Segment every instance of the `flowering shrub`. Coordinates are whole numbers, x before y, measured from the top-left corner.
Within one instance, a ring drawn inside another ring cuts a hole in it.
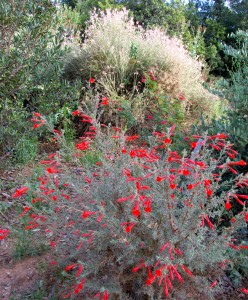
[[[220,286],[224,268],[229,264],[227,252],[248,249],[248,245],[236,243],[232,234],[248,222],[247,195],[237,194],[238,187],[248,187],[248,174],[238,174],[234,182],[223,181],[223,175],[227,172],[237,173],[235,167],[247,165],[245,161],[235,159],[237,153],[227,141],[224,133],[213,136],[193,136],[191,156],[186,153],[180,154],[171,150],[175,126],[168,128],[167,132],[154,132],[149,141],[149,147],[140,147],[138,141],[139,135],[128,136],[118,128],[107,127],[105,131],[101,131],[101,124],[97,123],[95,115],[88,115],[78,110],[73,112],[88,126],[88,130],[76,145],[74,155],[74,168],[68,169],[60,153],[53,153],[39,163],[44,167],[44,173],[37,178],[37,184],[18,188],[13,195],[15,199],[28,193],[30,201],[24,202],[23,211],[19,217],[25,219],[24,230],[34,231],[44,238],[57,255],[58,263],[64,260],[64,274],[75,275],[75,283],[69,291],[63,294],[64,299],[79,295],[88,299],[164,299],[170,297],[174,299],[211,299]],[[85,151],[96,151],[100,152],[99,159],[93,167],[84,168],[79,162]],[[33,119],[35,128],[48,125],[45,119],[37,113]],[[244,208],[240,214],[233,216],[231,207],[235,201]],[[219,158],[214,160],[211,156],[213,149],[219,151]],[[229,221],[228,226],[223,226],[223,213]],[[1,230],[1,237],[5,239],[9,232]],[[55,130],[55,138],[60,139],[64,136]],[[225,187],[225,192],[218,193],[221,187]],[[165,153],[161,159],[161,149]],[[242,292],[248,292],[244,286]]]
[[[184,110],[191,118],[193,116],[198,117],[203,111],[207,115],[214,113],[213,105],[218,103],[218,99],[201,86],[203,82],[201,71],[202,66],[200,62],[192,58],[179,40],[175,38],[170,38],[161,30],[157,28],[152,30],[145,30],[139,25],[134,23],[133,19],[128,16],[128,11],[124,9],[120,11],[115,10],[97,13],[92,13],[86,33],[86,39],[80,48],[76,49],[68,55],[65,64],[65,76],[70,79],[79,78],[86,80],[91,76],[95,78],[104,91],[109,96],[114,96],[129,92],[140,82],[141,84],[143,75],[149,70],[153,72],[159,83],[160,89],[166,94],[174,98],[183,93],[185,99],[183,106]],[[139,76],[137,81],[135,76],[136,72]]]

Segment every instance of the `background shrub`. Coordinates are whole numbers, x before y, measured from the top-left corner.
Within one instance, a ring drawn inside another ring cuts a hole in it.
[[[1,56],[0,67],[1,71],[0,78],[0,125],[2,129],[0,135],[0,155],[6,159],[10,153],[19,153],[14,158],[23,162],[27,160],[19,154],[22,152],[27,154],[26,158],[32,155],[34,148],[26,145],[36,144],[37,148],[36,138],[30,131],[27,121],[30,117],[32,111],[39,111],[46,114],[53,114],[64,107],[73,106],[79,97],[79,85],[76,81],[73,85],[62,79],[60,75],[63,65],[61,58],[64,56],[70,43],[68,32],[73,30],[68,23],[62,28],[62,14],[57,13],[56,8],[48,1],[34,1],[17,1],[11,2],[1,1],[0,6],[1,30],[0,36],[1,42],[0,54]],[[30,147],[29,155],[27,152]]]
[[[213,107],[218,101],[217,97],[210,94],[207,90],[202,87],[202,81],[201,66],[200,62],[192,58],[184,48],[179,40],[169,38],[161,29],[147,30],[145,31],[142,27],[134,23],[132,19],[128,16],[128,12],[124,9],[121,11],[108,11],[99,13],[94,12],[91,16],[88,27],[86,30],[86,39],[81,48],[76,49],[68,55],[65,65],[64,73],[66,78],[70,79],[81,78],[84,82],[91,77],[95,78],[102,88],[102,92],[108,96],[113,98],[128,91],[132,91],[141,80],[142,76],[146,74],[150,71],[158,79],[160,89],[166,94],[174,99],[183,94],[185,99],[183,105],[185,116],[199,118],[200,113],[203,112],[207,115],[213,115]],[[139,75],[135,78],[135,74]]]

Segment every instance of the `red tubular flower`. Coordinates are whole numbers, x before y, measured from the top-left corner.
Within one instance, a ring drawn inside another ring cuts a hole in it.
[[[58,163],[55,164],[55,165],[46,169],[46,171],[50,174],[54,174],[59,173],[62,171],[58,169],[56,169]]]
[[[76,267],[77,265],[77,263],[75,263],[71,265],[67,265],[65,268],[65,271],[69,271]]]
[[[241,161],[231,162],[228,163],[229,167],[231,165],[240,166],[244,166],[248,164],[243,160],[239,160]]]
[[[139,204],[140,203],[136,202],[133,208],[132,213],[137,219],[140,215]]]
[[[10,231],[6,229],[0,229],[0,240],[2,240],[6,238],[10,233]]]
[[[193,184],[189,184],[187,187],[187,189],[191,190],[192,189],[196,187],[197,185],[201,184],[201,181]]]
[[[124,222],[120,224],[120,225],[125,227],[125,231],[128,233],[131,232],[132,228],[137,224],[134,222],[130,223],[132,222]]]
[[[103,300],[108,300],[108,291],[105,290],[103,294]]]
[[[88,211],[84,211],[82,215],[82,218],[86,218],[85,219],[94,214],[96,213],[94,212]]]
[[[171,143],[171,139],[170,138],[166,138],[164,141],[165,144],[170,144]]]
[[[237,251],[240,250],[237,246],[233,244],[229,244],[230,247]]]
[[[167,247],[167,246],[171,244],[171,242],[168,242],[162,246],[160,250],[160,252],[163,252]]]
[[[133,268],[132,271],[134,274],[136,272],[141,268],[145,266],[144,263],[141,264]]]
[[[228,137],[223,133],[219,134],[213,136],[209,136],[210,139],[225,139]]]
[[[131,225],[127,225],[125,229],[125,230],[127,233],[131,232],[132,228],[136,225],[134,224],[129,224]]]
[[[30,209],[30,207],[26,206],[25,205],[23,212],[18,216],[21,217],[27,213]]]
[[[81,114],[81,111],[80,110],[76,110],[72,112],[73,117],[74,116],[77,116]]]
[[[39,124],[35,124],[34,123],[33,128],[36,129],[42,126],[44,123],[40,123]]]
[[[20,197],[21,196],[25,194],[26,194],[26,193],[29,188],[27,187],[23,187],[21,188],[16,190],[14,194],[11,196],[14,198]]]
[[[75,294],[79,294],[82,289],[83,289],[85,281],[85,278],[83,278],[80,283],[74,291]]]
[[[204,217],[208,224],[211,229],[214,230],[214,226],[211,222],[208,216],[206,214]]]
[[[232,206],[228,200],[225,204],[225,208],[227,211],[231,209],[232,207]]]
[[[157,182],[160,182],[166,178],[166,177],[157,176],[156,179]]]
[[[82,272],[83,271],[83,267],[80,263],[78,270],[76,274],[76,278],[78,278]]]
[[[76,148],[80,150],[85,150],[89,149],[89,146],[90,142],[88,141],[83,141],[80,143],[76,144]]]
[[[210,286],[210,288],[212,288],[216,286],[218,282],[216,281],[214,281]]]
[[[117,202],[125,202],[126,201],[134,198],[134,195],[130,195],[130,196],[117,199]]]
[[[92,84],[96,81],[95,80],[94,78],[90,78],[89,81],[90,84]]]
[[[248,251],[248,245],[240,245],[240,249],[247,249]]]
[[[242,292],[248,295],[248,289],[244,288],[242,288],[241,291]]]
[[[240,200],[236,194],[235,194],[230,195],[234,198],[235,198],[235,199],[240,205],[244,206],[246,204]]]
[[[126,136],[125,139],[126,141],[130,141],[138,139],[140,137],[138,135],[135,135],[131,136]]]
[[[248,224],[248,213],[245,213],[245,220]]]
[[[38,112],[34,112],[33,116],[34,115],[36,117],[41,118],[41,116]]]
[[[173,265],[171,266],[177,278],[180,282],[183,282],[183,279],[178,272],[175,266]]]
[[[146,213],[151,213],[151,202],[152,201],[148,200],[144,202],[144,209]]]
[[[187,169],[183,169],[182,173],[185,177],[186,176],[191,174],[189,170]]]
[[[169,288],[172,289],[173,289],[173,287],[170,280],[168,275],[165,276],[167,277],[165,277]]]
[[[41,159],[40,164],[52,165],[51,164],[55,163],[55,160],[42,160]]]
[[[234,174],[237,175],[238,173],[238,172],[229,166],[228,165],[228,169]]]
[[[126,154],[127,151],[126,150],[123,146],[121,150],[122,154]]]
[[[197,146],[197,142],[192,142],[191,144],[191,148],[193,148],[193,149]]]
[[[188,275],[193,276],[193,274],[186,266],[182,265],[181,266],[182,268]]]
[[[182,256],[182,252],[177,248],[174,248],[174,250],[178,255]]]
[[[156,278],[152,273],[150,267],[148,267],[148,277],[146,281],[147,286],[148,285],[151,285],[154,281]]]
[[[108,105],[109,103],[109,99],[107,97],[103,97],[105,98],[102,98],[100,103],[98,104],[104,105]]]
[[[206,189],[206,193],[208,197],[212,196],[213,192],[212,190],[208,189]]]
[[[169,135],[173,135],[172,134],[174,131],[176,127],[176,124],[175,124],[170,128]]]
[[[164,289],[165,297],[167,298],[169,295],[168,289],[167,282],[166,278],[164,278]]]
[[[240,197],[238,198],[247,199],[248,201],[248,195],[246,195],[236,194],[236,196]]]
[[[30,225],[27,225],[25,228],[25,230],[27,230],[35,228],[39,226],[39,224],[34,222],[29,222]]]

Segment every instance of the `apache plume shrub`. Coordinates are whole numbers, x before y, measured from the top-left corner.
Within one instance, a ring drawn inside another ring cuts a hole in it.
[[[236,193],[237,187],[248,187],[247,173],[238,175],[234,181],[222,181],[225,172],[237,173],[235,167],[247,165],[244,161],[235,160],[236,152],[227,141],[224,134],[203,137],[193,136],[192,155],[180,154],[169,149],[173,141],[174,126],[166,132],[154,132],[149,141],[150,147],[137,146],[138,136],[127,136],[117,128],[105,128],[104,134],[94,115],[88,115],[78,110],[72,113],[79,116],[89,129],[76,145],[76,152],[70,156],[75,159],[75,166],[69,170],[58,152],[39,162],[44,168],[44,174],[38,177],[38,184],[17,189],[13,198],[23,197],[27,193],[30,200],[26,202],[20,217],[25,219],[25,230],[32,230],[47,240],[57,256],[63,259],[66,275],[75,274],[76,282],[64,297],[83,297],[103,299],[173,299],[214,299],[214,293],[220,285],[223,270],[228,263],[227,250],[237,251],[248,248],[248,245],[238,245],[231,234],[248,223],[247,196]],[[90,151],[94,153],[95,149],[100,153],[98,162],[91,169],[88,164],[86,168],[80,164],[80,158]],[[34,128],[47,125],[47,121],[40,114],[36,113],[33,118]],[[233,217],[232,204],[237,201],[243,208],[241,213]],[[219,158],[214,160],[211,156],[213,149],[219,151]],[[63,139],[63,134],[55,130],[55,136],[58,141]],[[226,214],[229,225],[223,226],[222,214]],[[10,233],[3,231],[4,239]],[[232,153],[232,160],[226,157]],[[164,153],[161,158],[161,149]]]
[[[199,117],[202,111],[207,115],[213,113],[213,105],[219,100],[202,87],[201,63],[195,59],[193,59],[177,38],[170,38],[161,30],[157,28],[153,30],[145,30],[139,25],[134,23],[133,19],[128,16],[128,12],[124,8],[121,12],[116,10],[96,13],[92,13],[86,33],[86,39],[80,48],[76,49],[66,57],[64,73],[66,77],[70,79],[79,78],[85,80],[91,77],[96,78],[98,83],[102,86],[103,91],[110,96],[115,96],[125,92],[130,86],[134,86],[139,83],[134,80],[134,74],[138,73],[140,78],[149,70],[153,70],[154,74],[158,79],[160,88],[166,94],[172,97],[176,97],[181,94],[185,95],[184,110],[191,116]],[[172,84],[167,84],[169,80]]]

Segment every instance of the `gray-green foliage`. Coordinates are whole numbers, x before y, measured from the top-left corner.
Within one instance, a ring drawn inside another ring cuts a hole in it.
[[[150,147],[144,148],[125,145],[125,137],[120,133],[120,140],[111,138],[113,133],[111,127],[107,128],[109,135],[100,131],[100,124],[93,123],[97,130],[96,139],[90,143],[102,154],[99,158],[101,166],[80,165],[77,160],[77,169],[71,170],[61,162],[58,167],[63,170],[59,179],[59,186],[55,186],[53,174],[49,175],[46,187],[56,190],[57,200],[51,202],[51,195],[42,195],[43,202],[40,207],[42,214],[47,215],[48,226],[51,230],[50,238],[58,234],[63,234],[63,239],[57,243],[57,248],[68,257],[65,264],[69,265],[71,260],[78,263],[73,273],[79,265],[83,266],[82,273],[78,276],[77,281],[86,279],[82,295],[94,295],[99,291],[108,290],[111,299],[165,299],[163,292],[163,285],[158,285],[159,275],[151,285],[147,284],[147,267],[150,266],[153,273],[164,264],[163,275],[169,274],[167,266],[176,266],[184,281],[180,284],[177,279],[173,280],[173,288],[170,292],[172,299],[184,298],[188,295],[193,299],[214,299],[209,287],[213,279],[221,278],[223,272],[219,265],[227,259],[227,245],[232,242],[231,230],[245,225],[244,215],[247,211],[244,206],[244,213],[236,216],[236,222],[230,227],[223,227],[223,212],[232,218],[232,211],[225,212],[225,202],[228,194],[236,193],[237,187],[236,183],[246,179],[245,175],[239,175],[235,181],[229,179],[224,181],[215,180],[216,172],[220,172],[218,177],[222,179],[227,169],[229,160],[226,161],[225,148],[221,151],[219,159],[212,159],[213,152],[206,146],[198,153],[195,163],[189,160],[186,152],[181,158],[168,147],[162,160],[156,150],[158,145],[155,137],[150,137]],[[191,277],[182,270],[181,265],[187,266],[195,276]],[[210,140],[210,144],[216,144],[223,140],[220,136]],[[134,215],[134,209],[137,202],[140,215]],[[41,191],[34,188],[31,193],[40,195]],[[137,273],[131,270],[143,263]],[[120,153],[124,146],[127,151],[125,155]],[[69,202],[62,194],[70,194]],[[126,230],[129,224],[134,224],[130,231]],[[218,170],[219,163],[227,166]],[[71,183],[67,189],[63,183]],[[208,144],[208,137],[202,144]],[[160,248],[167,244],[163,252]],[[85,151],[79,153],[84,157]],[[97,119],[92,113],[91,118]],[[195,185],[190,189],[189,184]],[[225,191],[219,192],[224,187]],[[60,209],[55,212],[55,207]],[[148,204],[151,203],[151,211]],[[54,221],[57,226],[53,227]],[[178,253],[175,248],[183,254]],[[207,195],[207,190],[211,192]],[[51,209],[49,213],[48,205]]]

